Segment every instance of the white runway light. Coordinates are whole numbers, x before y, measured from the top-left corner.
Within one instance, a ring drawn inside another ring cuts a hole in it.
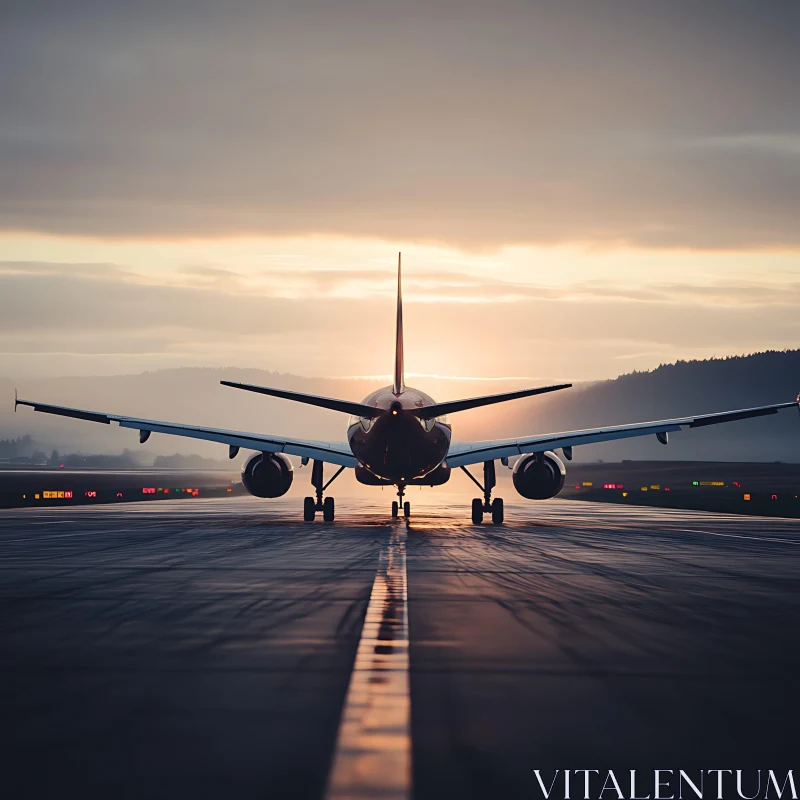
[[[388,545],[381,551],[379,567],[373,586],[344,705],[326,795],[327,800],[370,797],[408,799],[411,795],[410,713],[406,554],[406,529],[398,525],[392,532]]]

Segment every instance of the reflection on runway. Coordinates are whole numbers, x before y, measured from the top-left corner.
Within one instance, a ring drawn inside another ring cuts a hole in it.
[[[411,778],[409,668],[407,610],[406,531],[399,524],[392,531],[387,544],[381,553],[343,710],[326,797],[330,799],[373,797],[402,799],[410,797]]]
[[[358,761],[358,740],[413,765],[406,790],[419,798],[535,796],[531,770],[569,767],[634,768],[780,767],[794,757],[793,721],[800,709],[800,649],[793,634],[800,609],[800,524],[791,521],[561,501],[506,506],[506,525],[471,526],[463,498],[421,492],[409,524],[389,521],[384,504],[340,499],[336,524],[303,524],[297,501],[224,500],[0,512],[0,704],[5,722],[0,743],[9,796],[50,796],[70,791],[89,797],[203,797],[332,796],[351,753],[349,780],[370,775],[369,758]],[[399,553],[404,552],[408,614],[397,615]],[[402,675],[410,687],[410,738],[403,735],[403,712]],[[389,667],[389,683],[371,682],[382,664]],[[376,652],[390,632],[395,650]],[[386,714],[357,714],[385,702]]]

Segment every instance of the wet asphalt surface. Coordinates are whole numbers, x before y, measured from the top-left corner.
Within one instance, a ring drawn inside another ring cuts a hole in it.
[[[431,493],[416,503],[407,534],[408,601],[413,789],[414,797],[538,797],[531,769],[796,768],[800,707],[800,523],[794,521],[560,501],[508,505],[503,527],[470,525],[466,499]],[[111,506],[0,512],[0,771],[7,797],[322,797],[379,553],[393,529],[382,502],[339,498],[336,524],[303,524],[299,501],[193,500]]]

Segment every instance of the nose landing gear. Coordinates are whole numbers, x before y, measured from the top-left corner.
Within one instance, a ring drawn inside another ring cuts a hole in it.
[[[324,462],[317,460],[313,460],[311,482],[315,490],[315,497],[304,497],[303,516],[305,522],[313,522],[317,511],[321,511],[325,522],[333,522],[335,515],[335,502],[333,497],[323,497],[324,492],[342,472],[346,468],[342,465],[328,482],[324,482],[323,472]]]
[[[484,474],[484,481],[482,485],[463,465],[461,468],[483,493],[484,497],[472,499],[472,524],[481,524],[485,513],[490,513],[494,524],[502,524],[504,520],[504,504],[501,498],[491,499],[492,490],[496,485],[496,477],[495,464],[493,460],[484,462],[483,466]]]
[[[403,515],[407,520],[410,516],[411,510],[409,501],[403,501],[405,488],[405,484],[399,482],[398,487],[398,501],[393,501],[392,506],[392,518],[394,519],[398,518],[401,506],[403,510]]]

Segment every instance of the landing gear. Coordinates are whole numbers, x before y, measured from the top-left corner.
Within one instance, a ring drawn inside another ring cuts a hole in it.
[[[476,498],[472,500],[472,520],[473,524],[481,524],[483,520],[483,502],[480,498]]]
[[[335,515],[335,502],[333,497],[327,497],[323,499],[323,493],[341,473],[346,468],[341,466],[329,481],[324,482],[323,471],[323,461],[313,460],[311,482],[315,490],[315,497],[304,497],[303,516],[305,522],[313,522],[317,511],[322,511],[324,522],[333,522]]]
[[[484,513],[491,513],[493,524],[500,524],[504,523],[504,504],[501,498],[491,499],[492,490],[496,485],[496,474],[494,461],[485,461],[483,465],[484,473],[484,481],[482,485],[463,465],[461,468],[483,493],[485,497],[472,499],[472,524],[482,524]]]
[[[398,487],[398,501],[393,501],[392,506],[392,518],[394,519],[398,518],[401,507],[402,509],[404,518],[409,519],[411,512],[410,501],[404,501],[405,484],[399,482]]]
[[[496,498],[492,503],[491,511],[492,517],[492,522],[495,524],[502,524],[504,521],[504,504],[502,498]]]

